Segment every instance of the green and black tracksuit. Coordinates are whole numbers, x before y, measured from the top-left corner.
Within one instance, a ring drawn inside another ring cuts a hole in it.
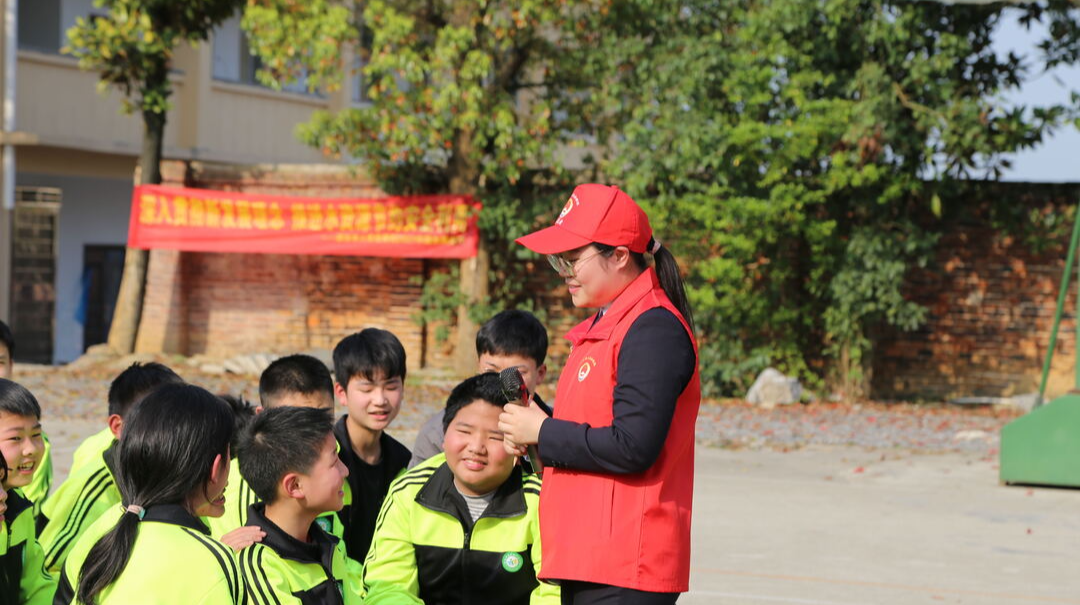
[[[97,595],[96,605],[125,605],[137,603],[153,603],[157,605],[238,605],[247,603],[246,593],[234,553],[230,548],[210,537],[204,524],[177,503],[147,507],[144,518],[138,523],[138,533],[126,565],[116,580]],[[53,605],[68,605],[76,602],[74,589],[90,549],[111,530],[124,513],[118,505],[98,519],[79,539],[65,562]]]
[[[32,476],[30,483],[21,488],[24,497],[31,502],[35,518],[40,518],[42,511],[42,506],[47,500],[52,483],[53,475],[53,467],[51,455],[51,444],[46,434],[42,431],[42,437],[44,445],[44,451],[41,461]]]
[[[14,597],[14,603],[22,605],[48,605],[56,588],[56,580],[45,571],[43,564],[44,554],[36,539],[32,503],[17,490],[7,491],[6,510],[3,514],[4,521],[0,525],[0,602],[8,602],[7,597]]]
[[[284,531],[265,516],[265,505],[260,503],[250,507],[246,525],[260,527],[266,534],[263,540],[239,552],[240,569],[252,605],[359,605],[361,601],[356,578],[350,579],[344,546],[338,538],[325,532],[317,521],[309,530],[309,542],[301,542]]]
[[[520,467],[515,466],[511,475],[496,491],[487,508],[474,523],[465,501],[455,486],[453,474],[446,463],[445,454],[439,454],[410,470],[392,484],[377,521],[375,538],[364,565],[363,584],[366,605],[422,602],[428,605],[452,604],[559,605],[561,596],[558,587],[538,582],[536,574],[540,568],[541,552],[537,510],[540,486],[539,477],[523,474]]]
[[[79,537],[107,510],[119,506],[121,497],[115,482],[117,442],[115,442],[100,455],[84,464],[77,473],[67,478],[43,506],[42,515],[43,528],[39,537],[46,554],[45,564],[48,571],[54,575],[58,575],[66,558]]]

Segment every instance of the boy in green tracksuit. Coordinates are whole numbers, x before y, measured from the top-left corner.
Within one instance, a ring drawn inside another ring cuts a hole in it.
[[[8,483],[8,468],[4,457],[0,453],[0,594],[14,595],[14,602],[27,605],[49,605],[56,588],[56,581],[44,569],[43,562],[44,554],[36,538],[32,504]],[[27,390],[24,396],[33,397]]]
[[[262,502],[250,505],[246,525],[260,528],[264,533],[263,539],[239,552],[240,568],[250,601],[256,605],[343,605],[361,602],[356,579],[350,578],[344,546],[336,537],[326,532],[317,521],[320,515],[342,509],[347,469],[338,457],[331,410],[303,407],[282,407],[267,410],[257,416],[242,439],[238,459],[241,474]]]
[[[36,464],[29,482],[20,485],[21,496],[32,503],[34,518],[40,517],[42,506],[48,496],[53,477],[53,468],[51,454],[51,445],[47,436],[44,431],[40,431],[43,449],[40,461]],[[6,323],[0,320],[0,379],[13,380],[13,357],[15,350],[15,342],[13,332]]]
[[[377,521],[374,541],[364,565],[363,578],[366,605],[409,603],[454,604],[558,605],[561,599],[558,587],[538,582],[541,555],[538,513],[540,478],[522,473],[514,458],[506,453],[498,426],[499,413],[507,402],[497,373],[486,373],[464,380],[449,396],[444,417],[444,452],[411,469],[392,484]]]
[[[154,362],[145,364],[135,363],[117,376],[110,385],[108,396],[108,429],[112,437],[105,449],[87,459],[83,465],[66,479],[46,502],[42,510],[40,541],[46,552],[46,569],[57,577],[71,549],[86,529],[106,511],[120,505],[121,497],[115,481],[117,440],[121,435],[125,417],[138,401],[163,384],[182,383],[182,379],[166,366]],[[99,445],[106,443],[99,436],[92,436]]]
[[[334,406],[334,394],[333,379],[327,366],[317,358],[302,354],[295,354],[279,358],[271,363],[260,376],[259,387],[260,405],[254,409],[257,415],[267,410],[286,406],[318,408],[332,411]],[[210,528],[212,536],[234,547],[246,546],[249,541],[242,538],[238,542],[225,536],[243,526],[247,516],[249,507],[260,499],[239,472],[238,459],[234,457],[230,471],[230,481],[225,493],[226,509],[224,516],[204,520]],[[327,515],[322,523],[335,522],[335,515]],[[340,523],[335,534],[340,535]]]

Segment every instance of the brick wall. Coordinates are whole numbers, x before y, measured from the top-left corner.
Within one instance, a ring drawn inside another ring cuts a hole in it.
[[[1058,245],[1038,254],[1017,237],[992,229],[984,208],[947,227],[931,266],[910,276],[906,288],[909,298],[929,308],[928,322],[914,333],[886,333],[877,346],[873,374],[873,396],[883,398],[943,399],[971,396],[1007,396],[1036,392],[1050,336],[1066,254],[1067,234],[1058,236]],[[1072,387],[1076,345],[1076,282],[1074,277],[1060,329],[1048,391],[1051,397]],[[998,186],[986,195],[1006,193],[1024,208],[1064,208],[1076,205],[1080,190],[1071,187],[1010,184]]]
[[[452,369],[454,335],[440,343],[433,328],[423,329],[414,318],[422,311],[420,296],[424,279],[434,271],[445,270],[453,261],[336,256],[202,253],[153,250],[150,255],[144,308],[136,350],[222,357],[259,352],[289,353],[314,348],[331,349],[343,336],[373,325],[396,333],[406,348],[410,370],[426,367]],[[337,197],[377,197],[384,194],[362,174],[340,167],[282,166],[270,168],[171,162],[162,167],[166,184],[273,194]],[[561,336],[583,315],[571,309],[565,288],[552,287],[558,282],[545,264],[528,269],[535,278],[532,290],[545,293],[544,305],[550,314],[551,358],[559,367],[569,350]]]

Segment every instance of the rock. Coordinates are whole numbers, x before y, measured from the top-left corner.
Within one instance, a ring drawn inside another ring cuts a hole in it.
[[[226,371],[233,374],[243,375],[248,373],[246,368],[235,358],[226,360],[222,364]]]
[[[985,431],[979,430],[965,430],[957,432],[954,436],[954,440],[959,441],[968,441],[990,439],[990,434]]]
[[[1010,397],[1007,404],[1018,409],[1028,412],[1035,408],[1038,403],[1040,398],[1038,392],[1012,396]]]
[[[226,373],[227,371],[224,365],[220,364],[208,363],[199,366],[199,370],[204,373],[217,375],[221,375]]]
[[[802,391],[802,387],[798,379],[785,376],[775,368],[766,368],[757,378],[747,394],[746,399],[750,403],[767,407],[772,407],[776,405],[786,405],[799,402]]]

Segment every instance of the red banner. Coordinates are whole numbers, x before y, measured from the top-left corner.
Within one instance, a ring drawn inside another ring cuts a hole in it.
[[[144,249],[160,248],[190,251],[373,256],[417,258],[468,258],[476,255],[479,237],[476,218],[481,205],[467,196],[443,195],[375,198],[308,198],[144,185],[134,189],[129,234],[129,246]]]

